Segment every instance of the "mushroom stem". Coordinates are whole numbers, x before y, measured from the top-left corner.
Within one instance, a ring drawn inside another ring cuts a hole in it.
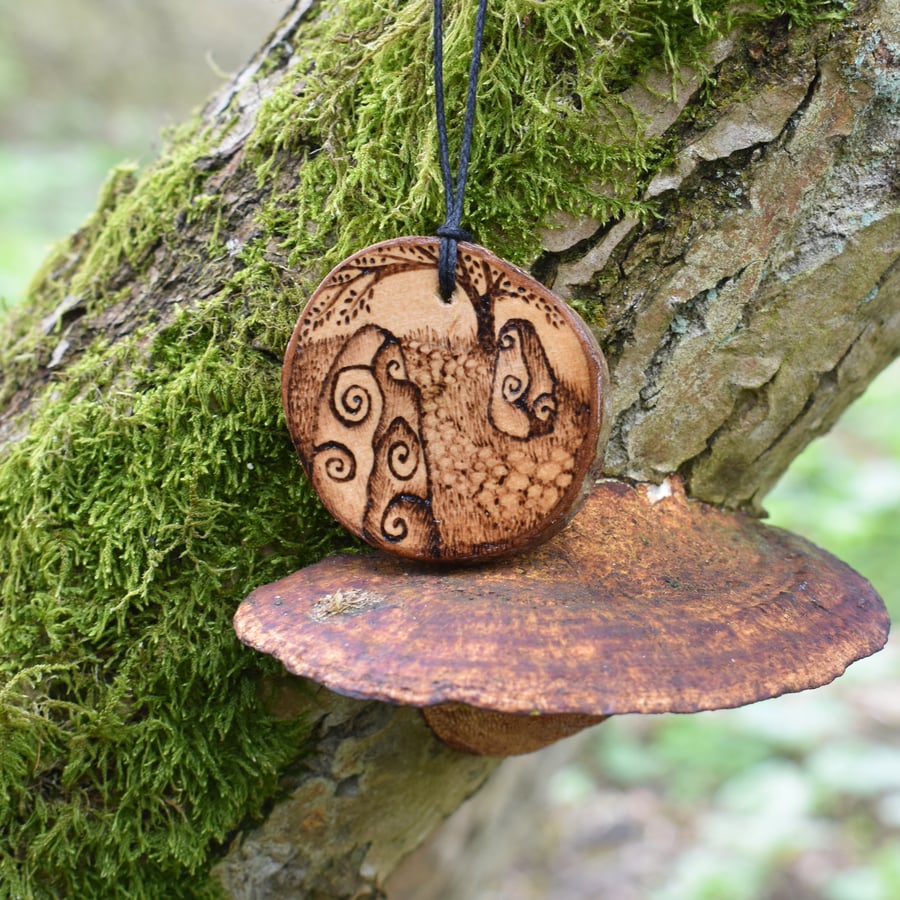
[[[604,721],[607,717],[573,713],[565,713],[533,716],[498,712],[471,707],[460,703],[447,703],[422,709],[424,718],[437,737],[452,748],[476,755],[502,757],[530,753]]]

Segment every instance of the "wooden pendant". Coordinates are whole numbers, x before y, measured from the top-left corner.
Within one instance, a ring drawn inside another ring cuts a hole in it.
[[[407,558],[437,561],[474,561],[526,548],[562,528],[597,472],[605,443],[606,364],[591,334],[570,308],[530,276],[475,244],[459,243],[455,293],[445,302],[438,291],[438,238],[403,237],[368,247],[339,264],[314,292],[295,328],[286,353],[283,374],[283,399],[288,427],[305,470],[326,507],[347,528],[376,547]]]

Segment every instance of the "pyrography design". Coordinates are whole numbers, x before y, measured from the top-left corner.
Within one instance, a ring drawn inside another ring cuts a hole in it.
[[[564,515],[597,449],[597,376],[585,359],[582,336],[546,293],[532,288],[532,279],[480,248],[460,244],[456,292],[449,302],[442,301],[436,289],[437,242],[428,238],[408,238],[379,244],[348,259],[329,275],[312,297],[297,326],[286,356],[284,380],[285,408],[294,442],[305,468],[323,502],[342,523],[374,545],[420,559],[462,559],[490,555],[524,543]]]
[[[313,485],[323,498],[337,493],[366,538],[377,542],[402,543],[430,556],[436,551],[437,535],[431,509],[431,489],[422,431],[421,391],[409,378],[401,345],[389,331],[369,323],[352,334],[336,356],[319,397],[309,470]]]

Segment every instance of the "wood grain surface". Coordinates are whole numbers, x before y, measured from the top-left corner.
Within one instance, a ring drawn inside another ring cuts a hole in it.
[[[593,337],[569,308],[530,276],[478,246],[459,244],[456,291],[446,303],[439,294],[437,276],[438,240],[408,236],[376,245],[349,257],[328,275],[311,298],[297,324],[284,358],[283,397],[288,427],[307,474],[328,509],[349,530],[379,548],[404,557],[438,561],[470,561],[500,555],[532,545],[562,527],[597,470],[605,442],[606,365]]]

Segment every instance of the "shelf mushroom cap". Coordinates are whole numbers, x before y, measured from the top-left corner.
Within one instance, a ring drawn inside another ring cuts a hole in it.
[[[565,530],[529,554],[448,572],[384,556],[334,556],[251,593],[235,613],[235,628],[241,641],[282,661],[287,669],[349,696],[423,707],[457,703],[501,714],[600,716],[628,713],[693,712],[741,705],[829,683],[851,663],[877,651],[886,643],[890,623],[883,603],[870,584],[843,562],[804,539],[747,516],[688,499],[678,478],[659,485],[633,485],[611,480],[600,482]]]

